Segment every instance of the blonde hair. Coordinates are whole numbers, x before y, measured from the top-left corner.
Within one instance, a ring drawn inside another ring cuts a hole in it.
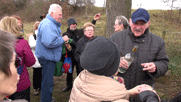
[[[89,22],[88,22],[84,24],[83,29],[85,32],[86,27],[90,27],[89,26],[93,27],[94,31],[95,29],[95,25]]]
[[[16,19],[21,21],[22,22],[23,22],[21,18],[19,16],[15,15],[11,16],[16,18]]]
[[[38,28],[38,27],[40,23],[40,21],[36,21],[33,26],[33,30],[39,29]]]
[[[3,18],[2,18],[0,22],[0,28],[1,30],[9,32],[15,35],[16,37],[21,36],[22,36],[21,28],[19,27],[17,23],[17,19],[15,17],[11,17],[7,16]]]

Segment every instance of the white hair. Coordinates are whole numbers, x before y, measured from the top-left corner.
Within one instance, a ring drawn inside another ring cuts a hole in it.
[[[51,14],[52,11],[53,13],[56,8],[60,8],[62,11],[62,7],[58,4],[51,4],[49,10],[48,9],[48,14]]]

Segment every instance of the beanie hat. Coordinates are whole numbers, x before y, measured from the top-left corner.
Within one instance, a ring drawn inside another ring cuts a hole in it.
[[[69,18],[68,21],[68,27],[72,24],[77,24],[76,20],[73,18]]]
[[[83,69],[85,69],[94,74],[101,75],[109,76],[113,75],[117,72],[120,60],[120,51],[118,50],[118,46],[113,42],[104,37],[96,37],[92,39],[86,44],[80,57],[80,64]]]
[[[149,22],[150,16],[147,10],[143,9],[144,8],[140,8],[138,9],[132,13],[131,20],[132,18],[132,23],[134,23],[139,20],[142,20],[146,22],[147,24],[148,20]]]

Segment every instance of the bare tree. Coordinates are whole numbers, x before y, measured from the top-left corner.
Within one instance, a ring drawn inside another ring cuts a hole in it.
[[[165,5],[171,8],[171,11],[173,9],[177,9],[181,8],[179,3],[181,3],[181,0],[160,0],[168,5]]]
[[[94,5],[95,4],[95,0],[70,0],[70,4],[73,6],[75,11],[78,10],[79,7],[85,6],[86,7],[86,11],[87,13],[87,9]]]
[[[181,8],[180,4],[181,6],[181,0],[160,0],[163,2],[167,4],[167,6],[171,8],[171,12],[170,16],[172,19],[172,10],[174,9],[178,10],[178,21],[180,21]]]
[[[131,8],[132,0],[106,0],[106,14],[107,18],[106,23],[106,37],[110,37],[114,32],[114,28],[113,28],[115,20],[115,17],[119,15],[123,15],[129,19],[131,15]]]

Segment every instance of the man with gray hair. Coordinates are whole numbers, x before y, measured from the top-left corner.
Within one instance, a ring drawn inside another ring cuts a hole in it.
[[[114,24],[115,32],[116,32],[126,29],[127,29],[128,25],[129,27],[128,21],[126,17],[122,15],[118,16],[115,18],[115,26]]]
[[[61,24],[62,14],[62,9],[60,5],[56,4],[51,4],[47,15],[46,14],[46,18],[42,20],[38,28],[37,39],[37,43],[35,51],[35,55],[36,55],[42,67],[42,75],[41,94],[41,102],[51,102],[52,100],[53,82],[53,78],[56,64],[61,58],[62,47],[63,43],[69,40],[68,36],[63,36],[62,38],[61,33],[62,33],[60,28]]]

